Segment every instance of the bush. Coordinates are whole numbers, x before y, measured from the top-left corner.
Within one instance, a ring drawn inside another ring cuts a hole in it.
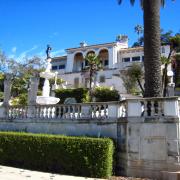
[[[21,94],[17,97],[15,97],[11,100],[11,104],[15,106],[18,105],[26,106],[27,104],[28,98],[28,94],[27,93],[23,93]]]
[[[52,172],[71,175],[91,177],[106,178],[110,176],[112,172],[113,144],[112,140],[105,138],[98,138],[76,137],[70,137],[55,135],[31,134],[26,133],[8,132],[0,132],[0,164],[2,165],[13,166],[21,168],[25,168],[35,170]]]
[[[118,101],[120,96],[119,95],[118,91],[116,90],[111,90],[110,88],[102,87],[98,87],[97,89],[96,87],[93,93],[94,98],[95,96],[95,101],[97,102],[101,102],[114,101]]]
[[[59,89],[55,91],[55,96],[59,98],[60,98],[60,102],[58,103],[63,104],[66,98],[75,98],[77,102],[77,103],[88,102],[88,90],[84,88],[78,88],[76,89]]]
[[[1,92],[0,90],[0,102],[3,101],[4,97],[4,92]]]

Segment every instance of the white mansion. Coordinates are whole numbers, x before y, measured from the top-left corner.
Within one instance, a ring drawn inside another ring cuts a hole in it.
[[[67,55],[65,56],[56,57],[52,58],[52,71],[58,71],[58,77],[62,78],[66,83],[66,87],[70,88],[75,87],[87,87],[89,79],[89,75],[82,70],[87,66],[87,62],[84,59],[85,56],[92,52],[99,56],[103,67],[103,70],[98,71],[96,77],[95,85],[101,86],[112,87],[116,89],[121,93],[127,93],[123,85],[123,82],[121,78],[121,71],[129,67],[135,62],[139,63],[143,63],[144,57],[143,47],[129,48],[128,45],[128,36],[121,36],[116,42],[106,43],[102,44],[88,45],[84,43],[80,43],[80,47],[66,49]],[[171,48],[167,45],[161,47],[161,55],[168,57],[169,52]]]

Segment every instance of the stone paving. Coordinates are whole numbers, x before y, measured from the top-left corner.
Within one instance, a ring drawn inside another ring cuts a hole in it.
[[[27,170],[23,169],[15,168],[4,166],[0,166],[0,180],[99,180],[95,178],[93,178],[77,177],[73,176],[69,176],[56,174],[40,172]]]

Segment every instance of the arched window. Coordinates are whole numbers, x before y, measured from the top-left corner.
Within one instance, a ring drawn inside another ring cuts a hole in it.
[[[99,58],[101,62],[103,67],[108,67],[109,63],[109,54],[107,49],[104,49],[100,50],[99,54]]]

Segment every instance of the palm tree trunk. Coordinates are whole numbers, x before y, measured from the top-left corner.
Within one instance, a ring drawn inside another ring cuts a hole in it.
[[[144,89],[139,78],[137,78],[137,81],[140,88],[142,92],[143,98],[144,96]]]
[[[157,97],[162,95],[161,86],[162,85],[161,80],[161,71],[160,50],[160,0],[145,0],[143,1],[144,11],[144,56],[145,76],[145,92],[144,96],[147,97]]]
[[[93,77],[92,68],[90,64],[90,82],[89,91],[90,103],[92,100],[92,75]]]
[[[165,65],[163,72],[162,79],[162,83],[163,97],[165,97],[167,93],[167,88],[168,82],[167,71],[168,65],[166,62]],[[173,50],[171,47],[170,52],[168,56],[168,60],[170,60]]]

